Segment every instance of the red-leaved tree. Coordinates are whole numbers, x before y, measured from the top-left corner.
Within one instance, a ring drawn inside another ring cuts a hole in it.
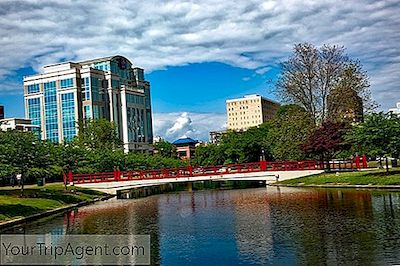
[[[307,141],[301,147],[306,154],[312,155],[316,155],[320,157],[321,161],[328,160],[332,159],[336,152],[349,149],[350,145],[344,141],[344,136],[348,128],[348,124],[341,122],[332,122],[328,121],[325,122],[311,133]]]

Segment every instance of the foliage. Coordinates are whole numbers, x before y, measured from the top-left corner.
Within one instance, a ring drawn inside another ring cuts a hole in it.
[[[160,140],[160,141],[154,144],[154,148],[160,156],[167,157],[176,158],[177,154],[176,153],[176,147],[172,144],[167,141],[163,140]]]
[[[285,105],[280,107],[275,118],[270,123],[270,129],[267,137],[264,141],[266,147],[270,147],[271,154],[275,160],[298,160],[305,159],[306,155],[301,148],[301,144],[305,143],[310,133],[314,127],[313,120],[307,111],[303,108],[299,106],[291,104],[292,105]]]
[[[105,119],[98,119],[94,120],[87,120],[81,123],[77,138],[73,141],[77,144],[91,150],[110,149],[116,149],[122,147],[122,142],[118,135],[117,127],[114,123],[109,121]]]
[[[258,127],[254,127],[250,128],[246,131],[242,132],[235,132],[231,131],[222,137],[221,143],[222,147],[223,145],[225,157],[226,155],[225,163],[235,163],[250,162],[259,161],[262,155],[263,151],[266,156],[269,157],[269,152],[264,145],[265,144],[262,140],[266,138],[268,134],[269,128],[269,124],[263,124]]]
[[[186,163],[176,158],[166,157],[159,155],[154,156],[150,154],[142,153],[124,153],[122,149],[112,149],[114,141],[112,141],[107,144],[101,144],[87,145],[86,141],[77,140],[64,145],[38,140],[36,136],[30,132],[12,131],[0,132],[0,184],[9,184],[9,178],[18,173],[22,173],[25,181],[29,183],[34,183],[36,178],[44,176],[47,180],[62,181],[62,171],[67,171],[71,170],[77,173],[89,173],[105,171],[113,171],[116,167],[121,170],[138,169],[172,168],[186,165]]]
[[[297,104],[304,108],[312,117],[315,125],[320,124],[328,119],[335,120],[331,116],[337,113],[328,113],[328,98],[332,91],[338,88],[348,90],[353,90],[362,100],[365,106],[371,102],[368,88],[369,84],[367,75],[362,69],[360,62],[352,60],[346,55],[344,47],[333,45],[324,45],[319,49],[313,45],[308,43],[301,43],[294,46],[293,53],[286,62],[282,63],[282,72],[277,84],[276,89],[278,93],[284,101]],[[350,99],[343,96],[331,98],[340,103],[344,100],[349,101]],[[355,101],[346,106],[351,107],[359,103]]]
[[[366,116],[365,121],[353,127],[351,131],[346,135],[346,139],[353,144],[353,149],[361,154],[365,153],[371,156],[391,156],[397,158],[399,157],[400,147],[400,117],[387,113],[389,114],[382,113],[376,113]]]
[[[225,163],[226,157],[224,151],[224,146],[212,144],[210,144],[206,146],[205,145],[201,145],[197,147],[195,153],[196,155],[194,159],[194,164],[197,165],[207,166],[214,165],[221,165]]]
[[[348,124],[341,122],[336,122],[326,121],[319,127],[312,131],[306,142],[302,146],[303,151],[308,154],[320,156],[321,160],[333,158],[336,152],[350,149],[350,145],[346,142],[344,137],[348,128]]]
[[[229,131],[224,135],[222,136],[220,144],[209,144],[206,146],[200,146],[196,148],[196,156],[194,160],[194,164],[199,165],[216,165],[238,163],[258,161],[263,154],[270,159],[271,157],[268,148],[263,140],[267,137],[269,129],[269,124],[263,124],[258,127],[254,127],[242,132]]]

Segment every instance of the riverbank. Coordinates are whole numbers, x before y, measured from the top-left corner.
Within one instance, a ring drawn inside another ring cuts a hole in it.
[[[400,189],[400,169],[391,169],[389,175],[386,175],[386,171],[382,169],[378,170],[379,169],[375,170],[354,172],[326,173],[321,174],[282,181],[272,184],[275,185],[287,186],[312,187],[344,187],[367,188],[383,188]]]
[[[109,195],[101,192],[83,188],[76,188],[75,194],[69,187],[66,192],[63,183],[56,183],[52,184],[47,184],[41,187],[34,185],[26,187],[22,197],[20,195],[21,193],[19,187],[0,187],[0,228],[21,222],[38,218],[66,210],[71,208],[88,204],[102,199],[109,198]]]

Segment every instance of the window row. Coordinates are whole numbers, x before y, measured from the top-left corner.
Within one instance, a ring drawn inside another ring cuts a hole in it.
[[[73,78],[67,78],[69,79],[64,79],[60,81],[60,85],[61,89],[69,88],[73,87]]]

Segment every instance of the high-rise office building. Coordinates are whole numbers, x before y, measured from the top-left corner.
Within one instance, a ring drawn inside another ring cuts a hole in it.
[[[0,104],[0,119],[4,119],[4,106],[1,106]]]
[[[150,83],[144,79],[144,72],[142,68],[133,67],[131,62],[126,58],[118,55],[86,61],[61,63],[45,66],[43,73],[32,76],[24,77],[25,117],[32,120],[32,124],[40,126],[40,138],[62,143],[72,140],[77,134],[79,129],[78,122],[93,119],[106,119],[115,123],[117,127],[119,136],[123,142],[125,151],[134,150],[149,150],[153,141],[150,90]]]
[[[257,126],[261,124],[274,117],[280,105],[280,104],[276,102],[258,95],[254,94],[255,95],[248,95],[241,98],[234,99],[230,99],[226,101],[227,116],[227,129],[238,131],[248,130],[248,128]]]

